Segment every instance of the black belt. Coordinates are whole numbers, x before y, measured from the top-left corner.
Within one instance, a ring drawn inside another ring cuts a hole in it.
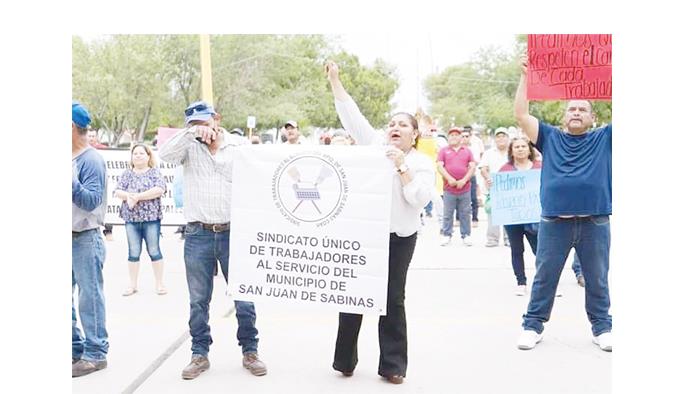
[[[227,231],[229,231],[230,226],[230,222],[218,224],[211,224],[199,222],[190,222],[187,224],[195,225],[199,225],[204,229],[217,233]]]

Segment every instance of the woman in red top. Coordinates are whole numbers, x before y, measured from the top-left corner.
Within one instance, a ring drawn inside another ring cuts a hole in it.
[[[509,239],[512,259],[513,270],[517,279],[517,288],[516,295],[521,296],[526,295],[526,279],[524,267],[524,237],[526,236],[534,254],[536,253],[538,223],[530,223],[526,224],[505,225],[504,227]],[[524,137],[516,137],[512,139],[508,149],[508,162],[500,168],[499,172],[510,171],[537,169],[541,169],[541,162],[536,159],[536,152],[528,138]]]

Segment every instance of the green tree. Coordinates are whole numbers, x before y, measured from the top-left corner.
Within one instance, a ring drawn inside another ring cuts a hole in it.
[[[390,102],[397,86],[393,68],[381,61],[370,67],[361,66],[357,57],[333,49],[330,40],[320,35],[213,35],[211,39],[211,49],[214,105],[223,116],[223,127],[245,127],[247,115],[255,115],[258,129],[279,127],[288,119],[297,120],[301,126],[339,126],[328,84],[323,73],[323,64],[327,58],[334,58],[344,63],[346,84],[368,118],[375,125],[385,124]],[[88,42],[73,36],[73,97],[84,102],[94,115],[93,127],[105,129],[110,136],[111,145],[115,145],[126,130],[137,130],[133,137],[140,140],[155,133],[157,125],[181,126],[183,122],[183,107],[200,98],[199,35],[115,35]]]
[[[516,124],[513,114],[514,97],[519,81],[519,56],[526,51],[527,35],[517,35],[515,39],[515,47],[510,53],[495,47],[481,48],[469,62],[447,68],[440,73],[429,76],[425,82],[426,95],[432,104],[430,112],[441,117],[448,127],[451,120],[457,125],[476,123],[483,124],[492,129],[501,126],[505,127]],[[543,121],[553,124],[561,124],[563,116],[564,103],[559,101],[530,102],[530,113]],[[599,124],[611,122],[611,102],[597,101],[592,104]]]

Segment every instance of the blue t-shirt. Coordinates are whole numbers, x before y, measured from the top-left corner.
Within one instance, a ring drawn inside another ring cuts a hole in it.
[[[573,135],[539,121],[539,132],[536,147],[543,155],[541,177],[541,189],[540,196],[543,216],[580,215],[610,215],[612,211],[612,185],[611,164],[612,124],[578,135]]]

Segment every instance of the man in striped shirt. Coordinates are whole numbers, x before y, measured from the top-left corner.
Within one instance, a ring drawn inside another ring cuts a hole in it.
[[[190,315],[189,324],[192,341],[192,359],[182,372],[182,379],[193,379],[209,368],[208,353],[212,340],[209,323],[209,306],[212,293],[214,271],[218,261],[226,281],[228,277],[229,255],[229,234],[231,207],[233,150],[236,145],[228,132],[219,126],[220,117],[211,105],[202,100],[191,104],[185,111],[186,128],[177,133],[160,147],[160,158],[166,162],[182,165],[184,180],[184,215],[187,221],[185,232],[184,256],[190,303]],[[256,376],[266,375],[266,367],[257,354],[258,332],[255,326],[256,314],[253,302],[235,301],[238,326],[237,337],[243,353],[243,366]]]

